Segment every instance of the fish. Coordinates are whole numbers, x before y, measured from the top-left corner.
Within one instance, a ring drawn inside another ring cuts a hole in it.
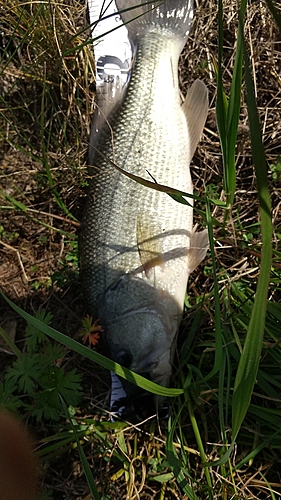
[[[193,187],[190,171],[190,163],[202,134],[208,111],[208,89],[202,81],[196,80],[188,91],[185,100],[181,103],[178,80],[178,61],[190,30],[193,13],[193,0],[168,0],[154,4],[137,0],[117,0],[117,7],[124,23],[127,27],[134,55],[131,78],[121,105],[108,118],[100,134],[98,143],[90,146],[91,163],[90,168],[91,177],[80,237],[80,264],[82,285],[89,313],[98,320],[103,329],[109,355],[112,360],[160,385],[168,387],[171,376],[176,337],[182,317],[188,277],[204,258],[208,248],[208,230],[196,232],[193,227],[193,198],[187,197],[188,204],[179,203],[168,195],[134,181],[112,166],[111,162],[130,174],[173,188],[192,195]],[[120,378],[124,391],[118,415],[129,421],[139,421],[161,411],[163,400]]]

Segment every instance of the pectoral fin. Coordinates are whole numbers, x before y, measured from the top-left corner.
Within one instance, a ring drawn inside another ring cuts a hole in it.
[[[207,228],[201,232],[197,232],[193,231],[191,235],[190,242],[190,247],[188,253],[188,262],[189,274],[198,266],[205,257],[209,246],[208,232]]]
[[[188,129],[188,133],[190,142],[190,161],[193,156],[203,131],[208,111],[208,90],[205,84],[201,80],[196,80],[190,88],[187,93],[186,98],[182,106],[186,119]]]
[[[164,269],[165,261],[164,263],[162,244],[161,231],[158,224],[149,217],[144,213],[139,213],[137,219],[137,244],[141,263],[145,272],[146,276],[149,278],[153,269],[157,266],[159,266]]]

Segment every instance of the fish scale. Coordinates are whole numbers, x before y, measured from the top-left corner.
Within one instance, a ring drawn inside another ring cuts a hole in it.
[[[173,42],[162,35],[162,43],[156,44],[154,31],[151,36],[144,39],[137,52],[136,63],[126,99],[114,126],[113,143],[110,135],[97,147],[121,168],[151,181],[151,177],[147,173],[147,169],[158,182],[188,192],[192,192],[187,153],[189,146],[185,118],[181,109],[177,86],[175,91],[173,79],[177,81],[177,69],[174,70],[174,78],[166,78],[171,72],[171,56],[168,50]],[[192,209],[187,206],[183,208],[165,194],[142,186],[124,176],[97,155],[95,161],[95,173],[90,188],[90,195],[84,219],[87,225],[83,240],[83,253],[87,253],[87,262],[91,269],[91,276],[88,280],[94,303],[98,294],[105,290],[118,275],[117,270],[123,273],[140,267],[141,263],[137,249],[136,216],[141,212],[146,212],[146,221],[157,219],[160,228],[167,231],[176,227],[192,229]],[[165,81],[166,102],[160,102],[157,89]],[[181,236],[177,242],[175,237],[169,246],[168,240],[164,247],[187,245]],[[116,246],[122,249],[135,248],[132,252],[116,252]],[[163,59],[156,75],[155,68],[159,59]],[[110,262],[110,267],[104,272],[103,262]],[[91,239],[95,237],[95,248],[92,247]],[[177,168],[169,168],[175,164]],[[146,83],[152,81],[154,85]]]
[[[90,313],[99,318],[104,330],[111,357],[116,361],[139,373],[144,374],[156,382],[167,385],[170,377],[172,358],[172,346],[181,318],[188,276],[205,255],[208,241],[206,232],[193,233],[193,207],[178,203],[166,194],[144,186],[123,175],[108,162],[107,158],[126,171],[151,181],[151,175],[157,182],[192,194],[193,190],[189,166],[205,122],[208,105],[207,89],[202,82],[197,81],[189,91],[185,103],[181,106],[178,85],[178,59],[189,30],[191,2],[186,2],[185,7],[180,0],[166,0],[161,6],[127,25],[135,50],[135,61],[129,86],[122,106],[108,118],[110,126],[104,126],[97,147],[103,154],[92,154],[91,181],[83,220],[80,245],[81,274],[84,292]],[[139,3],[135,0],[128,2],[118,0],[118,9]],[[144,6],[134,11],[134,16],[143,11],[148,8]],[[122,13],[124,22],[129,21],[130,13]],[[131,395],[133,390],[127,387]]]

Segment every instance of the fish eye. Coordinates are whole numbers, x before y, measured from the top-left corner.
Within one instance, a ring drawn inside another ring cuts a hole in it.
[[[130,368],[130,367],[132,363],[132,357],[130,353],[128,351],[124,350],[125,351],[120,351],[115,357],[115,361],[120,364],[126,368]]]

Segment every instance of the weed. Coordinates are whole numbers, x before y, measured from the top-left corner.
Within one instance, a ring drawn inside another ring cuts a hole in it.
[[[68,249],[65,255],[64,260],[60,259],[57,260],[57,270],[52,274],[51,279],[52,283],[61,289],[64,289],[79,279],[79,274],[78,251],[78,242],[73,240],[65,242]]]
[[[275,164],[270,164],[269,167],[272,173],[272,176],[273,180],[278,181],[280,181],[281,179],[281,156],[277,156]]]
[[[23,353],[19,353],[17,359],[10,368],[7,369],[1,388],[0,403],[2,406],[19,411],[22,414],[28,414],[39,421],[43,418],[50,420],[57,420],[63,415],[62,411],[60,397],[63,398],[67,405],[76,405],[80,402],[82,395],[81,381],[83,377],[74,370],[66,372],[62,366],[64,360],[67,355],[67,351],[60,345],[49,341],[45,334],[40,330],[30,324],[26,326],[25,339],[25,349]],[[34,317],[49,326],[53,316],[43,310]]]
[[[47,280],[36,280],[31,283],[31,289],[37,291],[50,288],[52,284],[52,282],[50,278],[45,279]]]
[[[114,363],[94,349],[90,349],[50,327],[52,318],[45,312],[32,316],[14,307],[28,321],[22,353],[8,337],[6,342],[18,358],[1,377],[0,399],[6,407],[48,424],[49,433],[40,442],[39,456],[51,465],[47,481],[68,498],[88,495],[88,487],[78,462],[77,448],[94,498],[185,498],[198,499],[254,498],[275,499],[280,498],[280,364],[281,281],[280,270],[280,148],[277,125],[280,121],[279,67],[281,56],[276,29],[264,2],[248,2],[245,18],[246,48],[239,30],[237,3],[202,0],[198,4],[188,46],[181,60],[180,75],[183,93],[199,75],[207,83],[211,98],[209,119],[192,167],[197,221],[210,225],[211,256],[191,277],[185,301],[186,311],[180,332],[172,388],[158,386]],[[92,87],[94,68],[93,52],[85,31],[86,21],[82,4],[73,0],[63,4],[57,1],[22,4],[13,0],[1,0],[1,34],[5,42],[1,50],[0,119],[1,162],[1,259],[1,285],[16,302],[21,296],[32,308],[39,297],[57,312],[62,296],[69,311],[73,307],[66,292],[78,277],[78,252],[73,231],[81,214],[81,188],[89,185],[85,170],[85,157],[94,99]],[[170,399],[169,422],[147,423],[135,428],[123,422],[109,422],[107,413],[109,384],[101,367],[113,371],[144,388]],[[260,139],[261,127],[268,161],[274,232],[272,260],[270,255],[271,225],[264,157]],[[74,371],[70,350],[78,351],[81,361],[79,368],[87,374],[83,380],[86,396],[82,407],[75,411],[81,397],[81,376]],[[24,266],[30,262],[27,284],[19,286],[22,267],[12,267],[11,242],[18,254],[18,261]],[[85,317],[82,323],[83,335],[96,341],[98,332],[94,319]],[[268,6],[280,27],[279,3],[267,0]],[[251,56],[251,67],[255,69],[253,98],[245,48]],[[36,252],[33,260],[24,252],[28,245]],[[183,202],[182,195],[177,191],[169,194]],[[219,135],[214,116],[215,95]],[[245,93],[249,107],[250,129],[248,123]],[[80,290],[76,287],[75,301],[80,299]],[[256,108],[260,113],[262,128],[257,120]],[[44,274],[40,271],[42,262],[46,262]],[[217,55],[218,25],[219,29],[219,51]],[[252,157],[257,170],[253,175]]]
[[[82,327],[79,333],[79,334],[82,338],[82,342],[85,344],[88,341],[89,344],[94,346],[97,345],[100,337],[100,333],[104,332],[104,331],[100,325],[98,325],[99,320],[95,320],[94,322],[92,317],[88,315],[86,315],[86,316],[82,321]]]
[[[38,240],[39,245],[45,245],[47,241],[47,236],[43,235],[41,235]]]
[[[12,243],[19,238],[19,233],[15,231],[11,231],[11,232],[5,230],[4,226],[1,225],[0,228],[0,237],[1,239],[10,243]]]

